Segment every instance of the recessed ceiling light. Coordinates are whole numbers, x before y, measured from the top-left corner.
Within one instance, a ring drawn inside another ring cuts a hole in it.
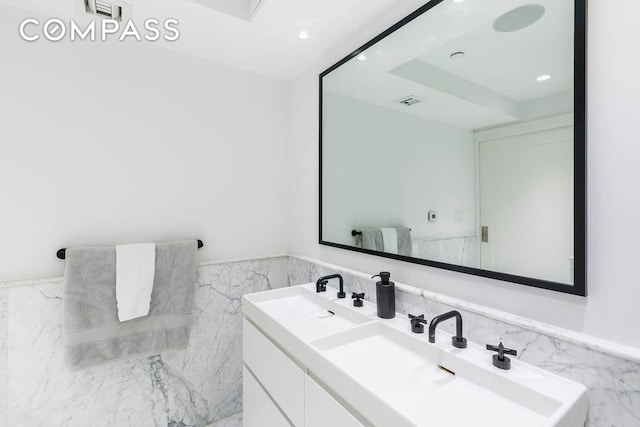
[[[364,53],[362,53],[358,55],[357,58],[360,61],[364,61],[368,58],[367,57]]]
[[[299,34],[299,38],[303,40],[305,40],[309,38],[309,36],[308,32],[303,30]]]
[[[452,0],[456,3],[460,3],[464,2],[464,0]]]
[[[549,80],[551,77],[552,76],[548,74],[544,74],[539,76],[535,79],[540,82],[541,82]]]
[[[459,52],[455,52],[450,55],[450,58],[455,60],[456,59],[460,59],[464,57],[465,55],[465,53],[461,51],[457,51]]]

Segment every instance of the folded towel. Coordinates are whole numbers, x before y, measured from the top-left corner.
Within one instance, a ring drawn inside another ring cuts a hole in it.
[[[366,249],[377,251],[383,251],[383,245],[382,234],[380,229],[362,229],[361,234],[356,236],[356,246]]]
[[[149,315],[151,296],[153,288],[155,269],[155,244],[142,244],[120,245],[116,246],[116,298],[118,313],[118,319],[122,322]]]
[[[395,254],[398,254],[398,236],[395,228],[381,228],[383,239],[384,252]]]
[[[63,295],[64,311],[64,323],[65,359],[68,366],[74,370],[136,355],[154,355],[166,350],[184,348],[188,346],[191,327],[197,268],[197,244],[195,240],[156,244],[154,282],[148,316],[119,323],[116,299],[116,248],[68,248],[66,254],[65,286]]]

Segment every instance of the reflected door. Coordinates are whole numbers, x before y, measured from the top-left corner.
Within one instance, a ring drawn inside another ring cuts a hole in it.
[[[532,132],[479,142],[480,207],[481,265],[483,269],[527,276],[563,283],[573,283],[572,261],[573,255],[573,126]]]

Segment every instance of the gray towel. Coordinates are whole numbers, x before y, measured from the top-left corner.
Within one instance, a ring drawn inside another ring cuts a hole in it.
[[[155,276],[149,315],[124,322],[119,322],[116,303],[116,248],[71,248],[66,251],[65,283],[63,296],[64,310],[65,361],[71,369],[80,369],[106,362],[136,355],[153,355],[169,349],[187,348],[191,329],[197,267],[197,242],[193,240],[156,244]]]
[[[362,248],[377,251],[383,251],[383,242],[382,233],[380,229],[364,229],[360,232],[363,234],[356,236],[356,245]]]
[[[396,231],[398,240],[397,244],[398,248],[398,254],[411,257],[412,255],[412,251],[411,230],[406,227],[396,227]]]
[[[375,229],[362,229],[361,234],[356,236],[356,246],[366,249],[377,251],[384,252],[384,244],[381,230],[377,228]],[[411,230],[407,227],[395,227],[398,238],[398,254],[411,257],[412,255],[412,251]]]

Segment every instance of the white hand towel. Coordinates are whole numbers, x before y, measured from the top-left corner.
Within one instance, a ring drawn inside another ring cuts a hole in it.
[[[155,244],[142,244],[120,245],[116,246],[116,298],[119,322],[121,322],[149,315],[151,296],[155,273],[155,257],[156,251]]]
[[[397,232],[395,228],[380,228],[383,236],[383,240],[384,252],[395,254],[398,254],[398,239]]]

